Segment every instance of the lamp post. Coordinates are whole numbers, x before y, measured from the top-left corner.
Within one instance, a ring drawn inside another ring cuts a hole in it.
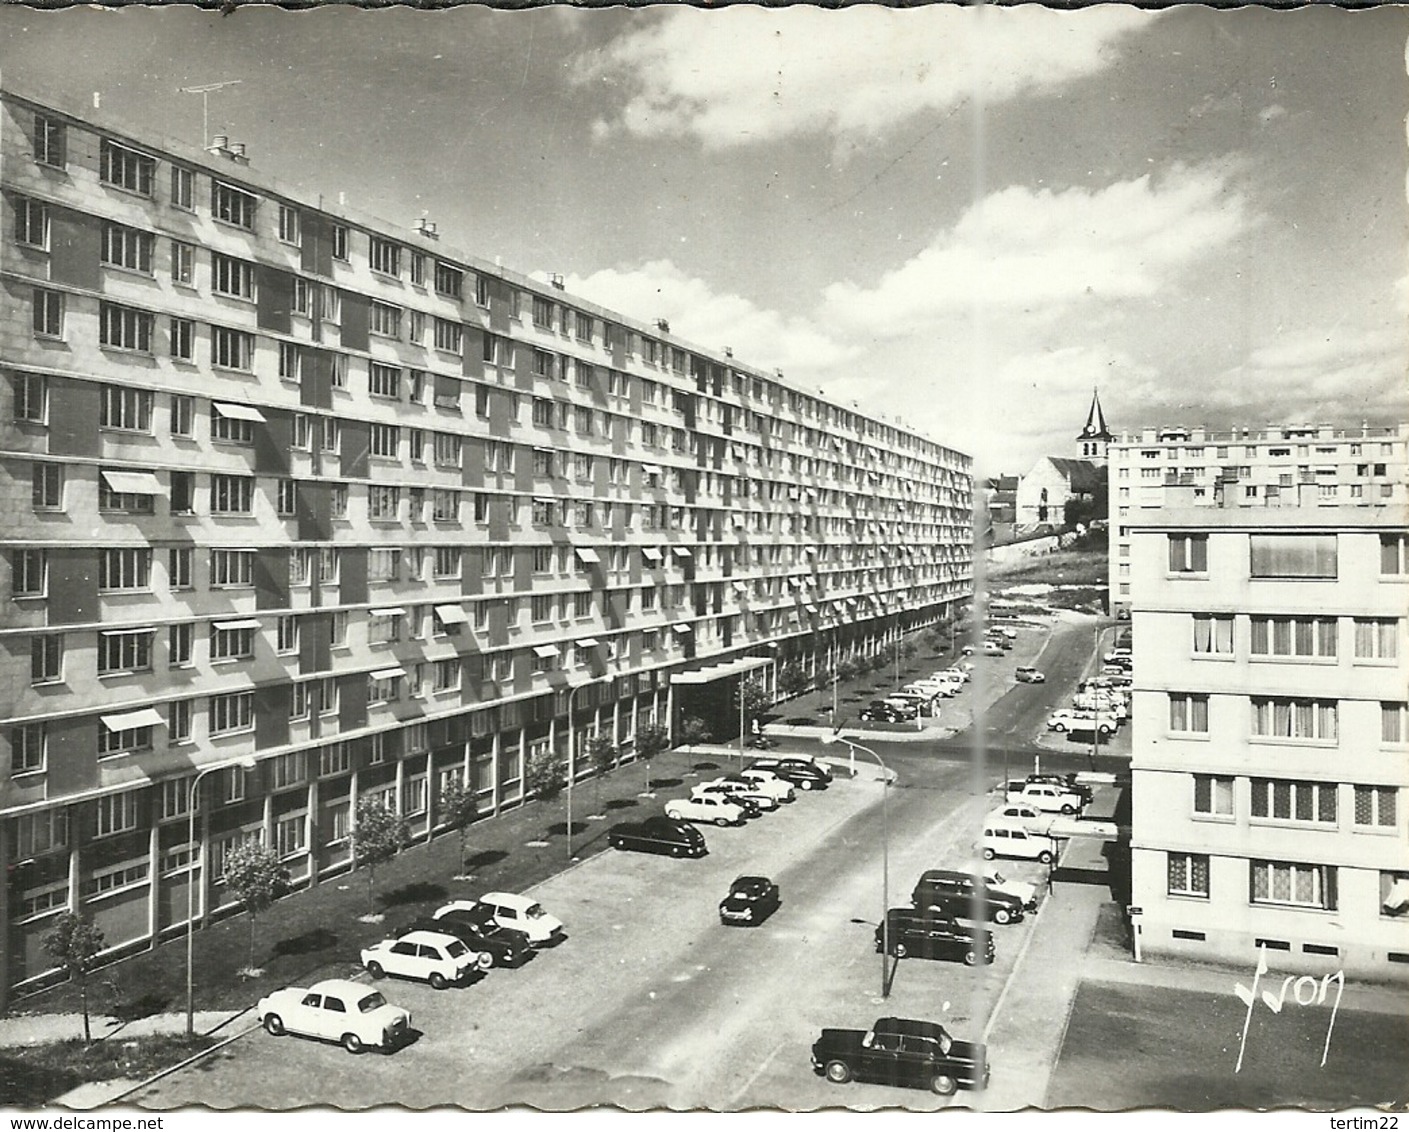
[[[883,862],[881,927],[882,931],[881,966],[881,998],[888,998],[887,963],[889,956],[889,927],[888,923],[889,901],[888,872],[888,788],[890,784],[891,774],[879,755],[873,750],[838,734],[834,734],[821,738],[823,745],[839,741],[848,747],[854,764],[855,752],[859,750],[875,759],[882,772],[882,830]]]
[[[214,771],[239,767],[246,770],[254,768],[256,760],[248,756],[233,762],[204,768],[196,774],[190,785],[188,796],[188,851],[191,855],[192,863],[188,875],[188,912],[186,936],[186,1014],[185,1033],[188,1038],[194,1035],[194,976],[193,961],[194,899],[198,878],[204,895],[206,885],[205,868],[205,854],[201,852],[198,867],[196,861],[195,820],[199,796],[199,786],[203,778]]]

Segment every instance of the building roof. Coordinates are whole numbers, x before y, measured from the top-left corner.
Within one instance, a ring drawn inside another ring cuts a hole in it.
[[[1109,441],[1115,438],[1108,428],[1099,401],[1098,392],[1093,389],[1093,398],[1086,422],[1077,440],[1101,439]]]
[[[1000,494],[1007,493],[1011,494],[1017,491],[1021,477],[1014,475],[1001,475],[988,478],[985,482],[985,486],[989,491]]]
[[[1058,457],[1047,457],[1048,461],[1068,482],[1074,494],[1096,494],[1104,484],[1106,478],[1104,470],[1089,460]]]

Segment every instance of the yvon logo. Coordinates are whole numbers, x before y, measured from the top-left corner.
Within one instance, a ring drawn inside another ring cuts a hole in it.
[[[1274,995],[1270,990],[1264,989],[1261,995],[1262,1001],[1273,1013],[1280,1014],[1290,991],[1296,1004],[1300,1006],[1325,1004],[1329,985],[1334,981],[1338,987],[1327,1030],[1320,1067],[1325,1067],[1336,1016],[1344,987],[1344,972],[1339,970],[1333,974],[1324,975],[1319,981],[1311,975],[1285,976],[1278,994]],[[1263,946],[1258,947],[1258,962],[1252,987],[1248,988],[1240,982],[1235,983],[1234,991],[1247,1008],[1235,1073],[1240,1071],[1250,1023],[1260,980],[1269,971]]]

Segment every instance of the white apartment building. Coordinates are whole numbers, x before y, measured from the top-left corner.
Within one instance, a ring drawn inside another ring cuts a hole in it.
[[[1141,511],[1128,536],[1134,657],[1132,792],[1132,904],[1138,907],[1144,955],[1189,957],[1253,968],[1260,945],[1279,969],[1396,980],[1409,977],[1409,853],[1404,802],[1409,781],[1409,707],[1406,703],[1406,612],[1409,608],[1409,556],[1404,507],[1172,507]],[[1171,504],[1190,503],[1191,486],[1171,489]]]
[[[1115,437],[1108,447],[1110,558],[1110,610],[1123,616],[1131,607],[1130,529],[1147,509],[1164,506],[1166,485],[1187,486],[1192,505],[1269,508],[1314,504],[1325,507],[1403,505],[1409,497],[1409,424],[1368,426],[1340,430],[1328,425],[1286,425],[1216,431],[1200,427],[1149,428]]]

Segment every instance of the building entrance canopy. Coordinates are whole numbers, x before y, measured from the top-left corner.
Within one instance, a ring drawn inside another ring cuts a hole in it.
[[[700,669],[672,674],[670,680],[672,685],[691,685],[706,684],[722,678],[731,677],[771,666],[774,661],[769,657],[742,657],[734,660],[711,665]]]

